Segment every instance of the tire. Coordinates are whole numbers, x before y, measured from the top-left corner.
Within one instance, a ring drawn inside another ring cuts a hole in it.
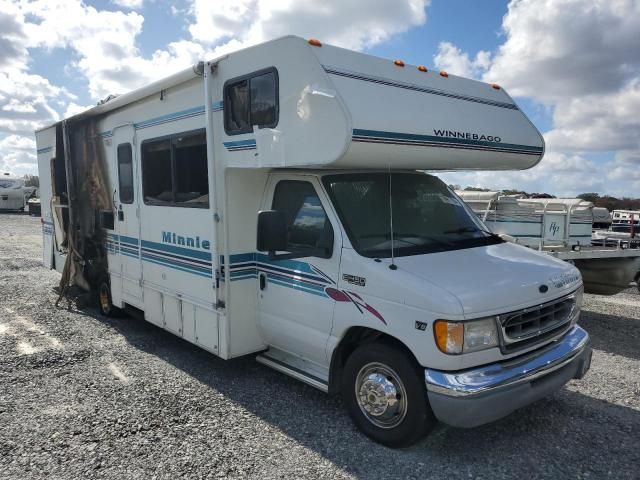
[[[118,308],[113,305],[112,300],[111,292],[109,282],[105,280],[101,280],[99,284],[98,289],[98,307],[101,314],[107,317],[117,317],[122,314],[122,310]]]
[[[410,446],[423,438],[435,424],[436,420],[429,405],[423,376],[419,367],[410,355],[398,347],[380,342],[361,345],[348,358],[343,371],[341,391],[348,413],[358,428],[366,435],[378,443],[394,448]]]

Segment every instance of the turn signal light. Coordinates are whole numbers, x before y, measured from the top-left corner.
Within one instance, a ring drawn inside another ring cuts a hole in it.
[[[442,320],[437,320],[434,324],[434,331],[436,343],[438,347],[443,353],[452,354],[458,354],[462,352],[464,341],[464,325],[460,322],[450,322]]]

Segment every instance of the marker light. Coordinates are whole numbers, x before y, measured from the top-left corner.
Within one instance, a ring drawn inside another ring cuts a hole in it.
[[[443,70],[442,70],[439,72],[440,76],[447,78],[449,76],[447,72]]]
[[[308,43],[313,46],[320,47],[322,47],[322,43],[319,40],[312,38],[308,40]]]
[[[422,72],[427,72],[428,70],[425,66],[421,65],[417,67],[418,70]]]
[[[405,66],[404,62],[401,60],[394,60],[394,62],[393,62],[396,66],[403,67]]]
[[[494,83],[495,84],[491,84],[491,87],[496,90],[500,90],[501,88],[500,86]]]

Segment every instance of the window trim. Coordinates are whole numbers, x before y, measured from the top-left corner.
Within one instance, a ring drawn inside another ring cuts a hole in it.
[[[322,208],[331,231],[331,239],[329,251],[324,254],[320,255],[318,249],[311,254],[301,251],[288,252],[283,254],[276,254],[273,259],[290,259],[312,257],[324,259],[329,259],[333,257],[336,235],[330,216],[326,207],[322,200],[321,193],[313,182],[308,180],[283,178],[276,181],[273,188],[270,205],[272,210],[274,207],[274,203],[278,186],[282,183],[308,183],[316,194]]]
[[[195,134],[205,134],[205,152],[207,143],[205,127],[197,129],[174,133],[166,135],[145,139],[140,144],[140,160],[141,170],[142,200],[145,205],[156,207],[169,207],[186,208],[209,209],[212,203],[208,200],[207,205],[187,204],[184,202],[164,202],[160,204],[147,201],[145,187],[145,171],[143,149],[144,145],[148,143],[156,142],[165,140],[169,140],[170,149],[171,181],[172,191],[175,199],[176,171],[174,150],[172,140],[176,137]],[[209,163],[207,158],[207,182],[209,177]],[[207,193],[211,196],[211,192]]]
[[[227,136],[232,136],[250,133],[253,133],[253,126],[251,120],[251,104],[252,104],[250,79],[268,73],[273,73],[275,80],[275,121],[272,123],[258,126],[258,128],[276,128],[279,122],[279,76],[277,68],[274,65],[257,71],[232,78],[226,81],[223,86],[223,124],[224,130]],[[249,96],[249,125],[243,129],[233,130],[229,130],[227,122],[227,91],[232,85],[243,81],[248,80]]]
[[[124,142],[117,145],[116,150],[116,158],[118,178],[118,193],[119,199],[121,204],[132,205],[135,201],[135,181],[133,159],[133,147],[131,142]],[[120,166],[121,165],[119,151],[121,146],[128,146],[130,153],[131,175],[131,197],[130,201],[124,201],[122,197],[122,184]]]

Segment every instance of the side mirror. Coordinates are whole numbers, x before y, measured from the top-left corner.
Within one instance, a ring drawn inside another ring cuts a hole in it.
[[[257,237],[257,251],[273,253],[277,251],[285,251],[287,248],[287,233],[285,219],[282,212],[273,210],[267,210],[258,212]]]

